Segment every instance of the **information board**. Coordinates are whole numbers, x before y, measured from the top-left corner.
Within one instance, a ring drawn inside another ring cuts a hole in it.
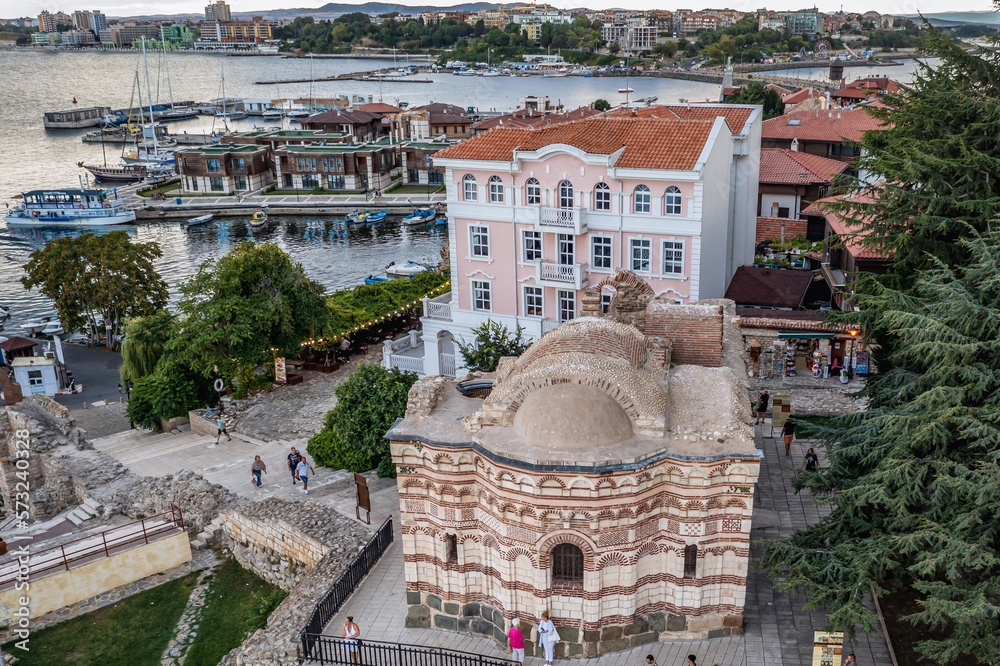
[[[274,360],[275,377],[275,381],[281,384],[285,384],[287,380],[285,357],[279,357]]]
[[[812,666],[840,666],[843,647],[843,632],[830,632],[816,631],[814,634],[814,642]]]
[[[772,398],[772,404],[771,433],[773,437],[775,429],[780,431],[790,416],[791,408],[791,400],[790,396],[773,395]]]

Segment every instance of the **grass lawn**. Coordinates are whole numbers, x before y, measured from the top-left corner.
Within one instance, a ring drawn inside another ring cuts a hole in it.
[[[15,648],[12,642],[3,645],[3,651],[17,657],[19,666],[158,666],[163,652],[172,636],[199,574],[195,573],[142,592],[100,609],[47,628],[32,632],[28,652]]]
[[[214,666],[231,650],[239,645],[249,633],[263,626],[268,613],[282,601],[287,594],[279,588],[266,582],[252,572],[245,569],[233,558],[228,558],[215,568],[211,576],[202,617],[197,635],[188,652],[184,666]]]
[[[443,184],[431,186],[416,184],[409,184],[405,185],[391,186],[384,191],[385,194],[422,194],[443,192],[446,188]]]
[[[180,180],[175,180],[160,185],[154,188],[148,188],[137,190],[138,196],[148,197],[156,193],[162,193],[165,195],[169,195],[169,193],[180,190]]]

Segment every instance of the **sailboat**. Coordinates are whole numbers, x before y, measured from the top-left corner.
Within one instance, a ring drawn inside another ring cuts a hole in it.
[[[247,117],[246,112],[233,110],[234,111],[227,112],[226,105],[225,82],[224,71],[224,63],[220,63],[221,78],[222,108],[220,112],[216,112],[215,116],[223,119],[224,125],[226,120],[232,120],[243,119]]]
[[[194,110],[187,107],[176,107],[172,95],[172,88],[169,69],[169,63],[167,59],[166,39],[162,40],[164,64],[166,71],[170,104],[170,110],[160,112],[158,119],[161,121],[178,121],[198,118],[198,113]]]

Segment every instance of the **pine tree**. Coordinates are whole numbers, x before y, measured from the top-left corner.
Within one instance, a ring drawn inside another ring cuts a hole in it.
[[[921,641],[916,648],[927,657],[946,662],[965,654],[988,664],[1000,663],[1000,359],[1000,240],[976,238],[960,242],[959,252],[971,258],[965,268],[951,268],[938,260],[905,291],[878,286],[857,297],[862,308],[878,312],[886,328],[894,331],[898,339],[890,358],[894,368],[870,380],[867,392],[875,399],[867,411],[839,417],[823,432],[830,447],[828,467],[817,473],[802,473],[795,482],[819,492],[833,508],[827,518],[787,540],[769,542],[762,564],[783,588],[802,590],[813,605],[825,605],[834,626],[872,630],[877,619],[863,604],[870,587],[914,589],[924,601],[908,618],[945,631],[947,639]]]

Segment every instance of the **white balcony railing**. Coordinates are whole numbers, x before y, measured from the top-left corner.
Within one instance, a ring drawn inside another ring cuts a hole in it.
[[[441,353],[439,357],[440,375],[448,377],[456,377],[456,359],[454,354]]]
[[[424,361],[423,357],[414,357],[394,355],[390,357],[390,368],[397,368],[403,371],[413,372],[422,375],[424,372]]]
[[[449,292],[432,299],[424,299],[424,307],[423,316],[436,319],[451,320],[451,294]]]
[[[574,235],[579,235],[587,231],[584,219],[583,209],[579,207],[569,208],[561,208],[539,207],[538,220],[539,226],[553,228],[561,232],[570,232]]]
[[[584,288],[587,282],[586,273],[586,264],[577,263],[571,264],[563,264],[547,262],[538,262],[538,268],[536,278],[539,283],[549,286],[572,288],[578,290]]]

